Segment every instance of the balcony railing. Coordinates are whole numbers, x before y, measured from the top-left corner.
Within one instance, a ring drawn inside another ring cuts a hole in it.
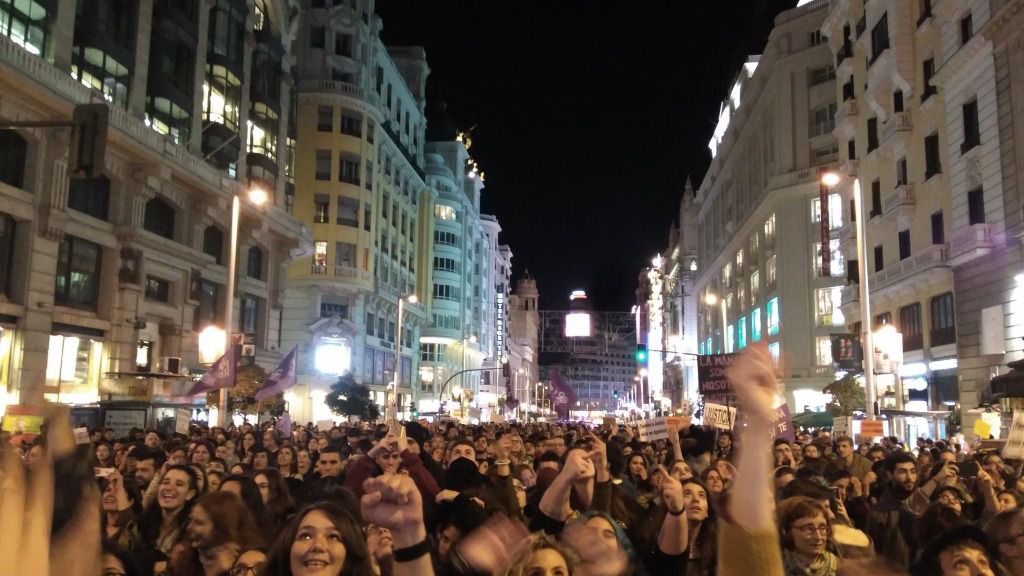
[[[362,280],[368,280],[370,276],[369,272],[358,268],[345,265],[336,265],[334,269],[334,274],[336,277],[349,279]]]
[[[327,271],[327,266],[323,264],[312,264],[310,272],[313,275],[326,275]]]
[[[960,265],[987,254],[995,247],[995,241],[991,225],[986,223],[972,225],[957,231],[953,234],[950,243],[950,253],[952,265]]]
[[[841,124],[846,120],[851,120],[857,117],[858,111],[857,100],[846,100],[839,105],[836,115],[836,123]]]
[[[305,80],[299,83],[299,90],[303,92],[325,92],[335,94],[340,94],[360,98],[364,97],[364,90],[359,86],[345,82],[332,80]]]
[[[945,245],[931,245],[920,252],[898,262],[894,263],[873,275],[870,286],[872,290],[884,288],[934,268],[948,266],[948,253]]]
[[[898,187],[890,194],[885,197],[883,203],[883,211],[884,215],[888,215],[902,207],[912,207],[915,203],[913,188],[912,184],[905,184]]]
[[[881,140],[884,144],[894,135],[899,132],[909,132],[912,128],[910,112],[896,112],[881,126]]]

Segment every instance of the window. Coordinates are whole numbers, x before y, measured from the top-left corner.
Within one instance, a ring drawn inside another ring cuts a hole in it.
[[[880,180],[877,179],[871,182],[871,193],[872,205],[870,215],[870,217],[880,216],[882,213],[882,208],[881,187]]]
[[[363,212],[363,227],[364,231],[370,232],[372,224],[372,209],[370,203],[364,203]]]
[[[333,297],[329,295],[321,295],[320,317],[323,318],[337,317],[341,319],[347,319],[349,315],[349,306],[347,302],[336,301],[332,300],[339,297]],[[367,325],[372,327],[372,324]],[[373,317],[372,314],[368,316]]]
[[[215,226],[211,225],[204,230],[203,245],[203,253],[213,257],[217,264],[221,264],[223,256],[223,232]]]
[[[816,325],[820,327],[845,326],[845,318],[840,308],[842,296],[842,287],[835,287],[821,288],[815,290],[816,303]]]
[[[905,156],[898,159],[896,163],[896,186],[903,186],[907,184],[908,180],[908,167],[906,158]]]
[[[16,222],[12,217],[6,214],[0,213],[0,294],[11,296],[11,287],[13,274],[15,239]]]
[[[49,22],[55,15],[48,12],[46,7],[49,3],[32,0],[13,1],[9,0],[0,0],[0,34],[8,37],[14,43],[20,46],[29,52],[38,56],[42,56],[47,43]]]
[[[356,185],[360,185],[360,157],[344,153],[339,158],[339,166],[340,172],[339,177],[339,181]]]
[[[359,199],[343,196],[337,196],[338,205],[337,224],[354,227],[359,227],[358,216],[360,204]]]
[[[820,30],[815,30],[809,33],[809,46],[816,46],[823,43],[825,40]]]
[[[776,297],[769,300],[766,305],[767,317],[767,331],[769,336],[778,335],[780,326],[780,315],[778,298]]]
[[[925,179],[928,179],[937,174],[941,173],[939,138],[937,133],[925,137],[925,161],[926,165],[925,174]]]
[[[72,209],[95,218],[106,221],[109,215],[110,180],[104,176],[87,179],[74,178],[70,179],[68,197],[68,208]]]
[[[931,225],[932,243],[934,244],[941,245],[945,243],[944,238],[944,224],[943,213],[941,210],[932,214],[931,219]]]
[[[71,76],[86,86],[100,93],[103,99],[115,106],[123,109],[127,107],[128,101],[128,87],[131,83],[131,72],[126,62],[119,62],[115,57],[96,46],[88,46],[75,44],[72,53]],[[125,6],[122,14],[132,17],[134,11],[129,7]],[[134,51],[134,42],[130,42],[131,47],[119,46]]]
[[[310,36],[310,46],[313,48],[324,48],[326,45],[326,28],[323,26],[312,26]]]
[[[882,16],[872,29],[871,34],[871,62],[873,63],[885,50],[889,48],[889,38],[887,20],[887,13]]]
[[[368,143],[373,144],[375,140],[375,125],[371,119],[367,119],[366,128],[366,139]]]
[[[781,354],[781,342],[773,342],[768,345],[770,355],[774,361],[778,362],[780,358]]]
[[[815,338],[816,356],[816,364],[819,366],[831,366],[833,362],[831,346],[831,336],[818,336]]]
[[[834,230],[842,227],[842,199],[840,194],[831,192],[828,196],[828,207],[829,229]],[[812,222],[819,223],[821,220],[821,208],[820,197],[815,197],[812,201]]]
[[[752,342],[757,342],[761,340],[762,334],[761,312],[760,308],[755,308],[751,313],[751,318],[750,322]]]
[[[239,330],[244,333],[255,333],[257,330],[257,322],[259,306],[259,299],[247,293],[240,298],[240,307]]]
[[[333,132],[333,107],[329,105],[318,106],[318,113],[317,130],[321,132]]]
[[[902,90],[897,90],[893,92],[893,110],[895,113],[904,112],[904,96]]]
[[[330,150],[320,150],[316,150],[315,179],[321,181],[327,181],[331,180],[331,156],[332,154]]]
[[[931,314],[931,320],[930,343],[932,347],[955,343],[956,337],[954,307],[954,300],[952,291],[933,297],[930,302]]]
[[[884,267],[883,250],[883,245],[876,245],[874,248],[874,271],[877,272],[882,271]]]
[[[367,159],[365,166],[364,183],[366,190],[373,190],[373,181],[374,169],[373,162]]]
[[[436,219],[443,221],[458,221],[458,215],[457,210],[453,207],[441,204],[436,204],[434,210],[434,215]]]
[[[203,115],[204,121],[221,124],[232,131],[237,131],[239,124],[239,113],[241,102],[241,80],[224,66],[208,64],[207,69],[206,80],[203,85]]]
[[[878,123],[877,118],[873,117],[867,119],[868,154],[878,148],[879,144],[878,139]]]
[[[967,196],[968,204],[969,225],[982,224],[986,222],[986,218],[983,191],[980,187],[976,189],[968,192]]]
[[[889,311],[876,316],[874,322],[874,326],[876,329],[880,327],[892,324],[892,315]]]
[[[745,316],[739,318],[738,323],[738,349],[742,350],[747,344],[747,319]]]
[[[723,267],[721,275],[722,275],[722,282],[723,286],[728,288],[732,286],[732,264],[728,263]]]
[[[828,276],[835,277],[841,277],[844,275],[846,266],[843,252],[840,248],[840,239],[829,239],[829,252],[830,256]],[[819,277],[823,277],[822,269],[821,250],[822,242],[815,242],[813,246],[814,250],[812,257],[815,269],[815,275]]]
[[[810,75],[810,85],[813,86],[827,82],[835,79],[835,66],[829,64],[824,67],[811,70]]]
[[[751,273],[750,280],[750,291],[751,305],[756,305],[760,295],[760,285],[759,270],[755,270]]]
[[[835,118],[837,107],[837,103],[832,103],[816,109],[812,112],[811,131],[811,136],[814,137],[831,134],[835,126]]]
[[[767,259],[766,264],[766,285],[770,288],[774,287],[776,283],[776,256],[772,255]]]
[[[898,232],[899,255],[900,261],[910,257],[911,253],[911,247],[910,230],[906,229]]]
[[[972,15],[969,11],[960,21],[960,39],[962,44],[968,43],[973,36],[973,19]]]
[[[201,280],[198,287],[198,293],[196,294],[199,305],[196,310],[196,323],[197,327],[201,327],[207,324],[215,323],[219,315],[219,285],[206,280]]]
[[[847,155],[849,160],[854,160],[857,158],[856,149],[856,143],[854,139],[850,139],[852,140],[847,141]]]
[[[930,58],[923,60],[922,65],[923,88],[922,93],[922,102],[926,101],[930,96],[936,93],[936,89],[934,85],[932,85],[931,81],[935,73],[935,63],[934,58]]]
[[[102,256],[102,249],[99,245],[67,234],[59,247],[55,285],[55,304],[92,310],[96,310],[98,303]]]
[[[435,256],[433,260],[433,269],[436,271],[442,271],[456,273],[460,272],[457,260],[451,258],[439,257]]]
[[[247,276],[259,280],[263,280],[263,252],[258,246],[250,246],[247,253],[246,272]]]
[[[456,234],[451,232],[435,230],[434,235],[434,240],[435,244],[439,244],[458,247],[458,238]]]
[[[175,213],[174,208],[160,197],[157,197],[150,200],[146,203],[144,217],[144,229],[160,236],[173,240],[175,228]]]
[[[103,332],[77,328],[74,330],[89,333],[81,335],[67,335],[53,334],[49,335],[45,376],[46,385],[58,393],[44,393],[44,399],[56,402],[75,402],[74,397],[96,398],[97,387],[100,379],[103,353]],[[59,327],[54,322],[54,329]]]
[[[731,323],[726,327],[725,346],[723,352],[730,353],[734,351],[734,344],[735,340],[734,335],[734,327]]]
[[[25,139],[17,132],[13,130],[0,130],[0,150],[4,150],[2,161],[0,161],[0,182],[16,188],[23,188],[28,146]],[[3,30],[3,0],[0,0],[0,34]]]
[[[352,35],[336,33],[335,36],[335,54],[340,56],[351,57],[352,55]]]
[[[345,242],[336,242],[335,266],[355,268],[357,264],[357,248],[356,244]]]
[[[170,282],[158,277],[147,275],[145,287],[145,298],[149,300],[153,300],[166,303],[170,301]]]
[[[919,0],[920,15],[918,21],[918,27],[928,18],[932,16],[932,0]]]
[[[978,103],[976,99],[964,104],[962,108],[963,114],[963,120],[964,140],[961,146],[961,154],[981,144]]]
[[[330,202],[329,200],[330,196],[326,194],[315,194],[314,199],[314,223],[325,223],[329,222]]]
[[[327,241],[315,241],[314,245],[313,265],[316,269],[320,269],[314,272],[317,273],[322,274],[326,268],[327,260]]]
[[[357,113],[348,111],[343,111],[341,117],[341,125],[340,129],[341,133],[357,137],[362,137],[362,132],[363,116]]]
[[[764,228],[765,243],[770,246],[774,245],[775,225],[775,214],[773,214],[765,221]]]
[[[899,328],[902,335],[903,345],[904,352],[923,349],[923,336],[921,312],[921,307],[920,303],[915,303],[899,309]]]
[[[433,298],[437,300],[459,300],[459,291],[458,287],[442,284],[435,283],[433,286]]]

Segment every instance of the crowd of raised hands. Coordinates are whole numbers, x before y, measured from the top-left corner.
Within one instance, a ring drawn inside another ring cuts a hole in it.
[[[1020,473],[995,453],[969,455],[948,442],[921,442],[915,454],[892,440],[859,446],[851,438],[801,433],[795,443],[775,438],[771,432],[779,399],[779,375],[765,346],[752,346],[743,351],[728,373],[744,419],[739,428],[727,433],[687,422],[659,440],[642,441],[635,425],[599,426],[573,422],[464,425],[453,422],[380,425],[344,423],[325,431],[296,425],[291,431],[245,424],[225,430],[194,424],[188,436],[135,429],[122,439],[109,429],[75,437],[67,410],[51,407],[45,433],[30,444],[4,446],[0,471],[0,573],[24,576],[314,576],[510,575],[521,576],[818,575],[859,574],[1024,575],[1024,529]]]

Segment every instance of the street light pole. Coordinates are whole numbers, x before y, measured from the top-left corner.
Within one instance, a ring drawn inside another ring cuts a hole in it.
[[[398,302],[397,323],[396,346],[395,374],[393,384],[390,390],[391,398],[385,398],[385,404],[388,411],[387,419],[397,419],[397,391],[400,386],[401,363],[403,324],[403,316],[404,304],[407,299],[412,304],[418,303],[417,295],[413,294],[406,297],[401,297]],[[386,390],[386,395],[390,391]]]
[[[874,374],[874,355],[871,312],[869,296],[869,282],[866,259],[866,226],[863,202],[863,196],[859,178],[854,178],[853,185],[854,206],[856,222],[856,247],[858,262],[858,282],[862,337],[864,344],[863,356],[865,381],[866,413],[868,419],[874,419],[875,415],[876,388]]]

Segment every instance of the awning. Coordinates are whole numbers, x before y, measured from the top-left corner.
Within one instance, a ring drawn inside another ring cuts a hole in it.
[[[791,422],[796,425],[813,428],[832,427],[834,416],[829,412],[804,412],[791,417]]]

